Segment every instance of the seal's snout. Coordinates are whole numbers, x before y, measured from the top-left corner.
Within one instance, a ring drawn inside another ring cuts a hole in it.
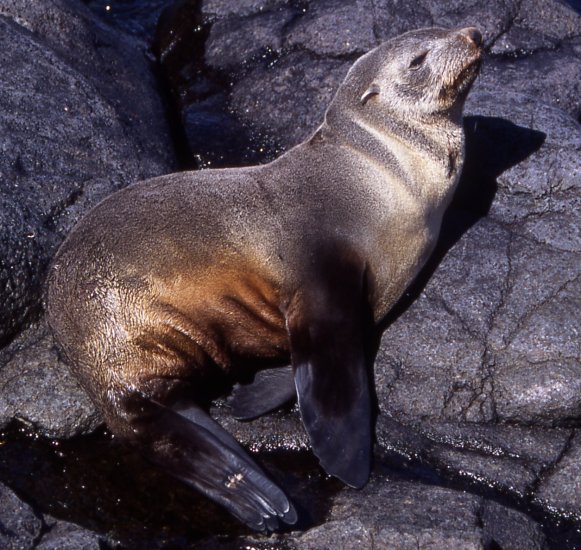
[[[477,28],[473,27],[469,27],[463,29],[458,32],[467,38],[471,41],[478,47],[482,47],[482,34]]]

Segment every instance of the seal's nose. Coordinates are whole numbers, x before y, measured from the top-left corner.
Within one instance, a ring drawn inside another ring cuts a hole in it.
[[[479,48],[482,44],[482,35],[478,29],[474,27],[470,27],[462,29],[458,32],[468,38]]]

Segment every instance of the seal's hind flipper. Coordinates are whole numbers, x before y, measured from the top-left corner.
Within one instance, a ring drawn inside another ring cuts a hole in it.
[[[284,493],[273,483],[230,434],[206,414],[202,409],[195,407],[177,412],[147,398],[133,395],[124,402],[130,403],[127,408],[133,434],[132,438],[148,458],[174,476],[188,483],[227,509],[235,516],[250,527],[259,531],[271,531],[279,527],[280,522],[294,524],[297,519],[296,511]]]
[[[366,356],[366,337],[371,331],[370,315],[365,294],[364,272],[355,264],[337,266],[325,277],[312,277],[318,283],[301,292],[289,306],[287,321],[299,408],[315,454],[326,471],[352,487],[362,487],[369,479],[371,456],[371,410],[369,380]]]
[[[268,369],[257,372],[253,382],[246,384],[239,384],[235,385],[231,394],[228,399],[228,404],[232,411],[232,415],[239,420],[251,420],[279,408],[297,397],[296,393],[293,370],[291,366],[278,368]]]

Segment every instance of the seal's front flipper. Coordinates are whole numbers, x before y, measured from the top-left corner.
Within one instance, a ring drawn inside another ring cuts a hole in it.
[[[230,434],[208,416],[203,410],[196,407],[177,412],[143,396],[134,394],[124,402],[132,432],[132,438],[150,460],[162,467],[172,475],[188,483],[227,509],[235,516],[250,527],[259,531],[271,531],[279,527],[280,522],[294,524],[297,519],[296,511],[284,493],[273,483]]]
[[[246,384],[239,384],[235,385],[228,401],[234,417],[239,420],[251,420],[279,408],[292,400],[296,397],[296,393],[293,370],[291,366],[264,370],[257,372],[253,382]]]
[[[353,487],[362,487],[369,479],[371,456],[371,412],[369,380],[366,357],[366,336],[371,330],[371,318],[365,293],[364,270],[350,264],[335,267],[328,274],[311,278],[319,284],[312,284],[293,299],[287,312],[287,319],[299,406],[304,424],[311,440],[313,451],[326,471]]]

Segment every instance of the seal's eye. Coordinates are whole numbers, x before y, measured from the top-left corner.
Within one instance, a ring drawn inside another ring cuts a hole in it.
[[[413,58],[411,62],[410,61],[409,69],[418,69],[423,63],[427,56],[428,52],[429,51],[425,51],[414,58]]]

